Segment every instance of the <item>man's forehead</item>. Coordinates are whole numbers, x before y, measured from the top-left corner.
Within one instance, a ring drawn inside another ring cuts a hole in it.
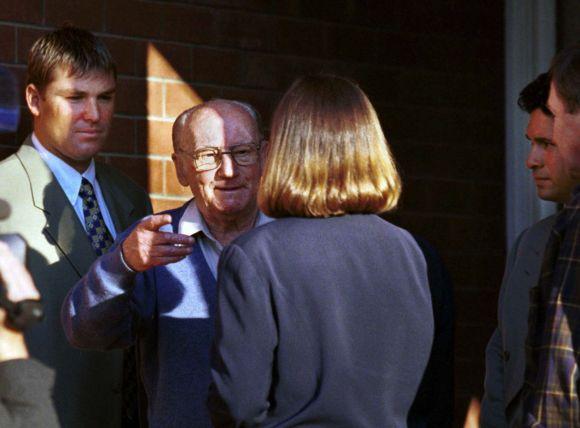
[[[57,86],[61,88],[67,88],[76,89],[81,87],[86,88],[92,88],[94,87],[105,91],[114,90],[116,86],[116,80],[113,74],[99,69],[90,69],[82,72],[75,71],[72,67],[58,66],[51,72],[51,78],[47,86],[50,85]]]
[[[229,143],[239,139],[246,140],[251,140],[255,139],[257,132],[257,127],[253,118],[243,109],[230,103],[212,104],[208,103],[208,105],[201,108],[192,118],[188,126],[196,141],[203,144],[213,141]]]

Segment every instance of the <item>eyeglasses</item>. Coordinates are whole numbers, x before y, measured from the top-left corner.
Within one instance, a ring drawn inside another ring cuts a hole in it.
[[[230,150],[223,150],[217,147],[207,147],[196,150],[193,154],[182,152],[181,153],[192,159],[194,168],[197,172],[209,171],[218,168],[222,162],[222,156],[229,153],[236,164],[243,166],[253,165],[258,161],[259,155],[260,143],[247,143],[245,144],[241,144],[231,147]]]

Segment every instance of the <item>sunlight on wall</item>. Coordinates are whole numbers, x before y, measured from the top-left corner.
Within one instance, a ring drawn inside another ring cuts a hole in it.
[[[204,101],[166,58],[160,50],[152,43],[148,43],[147,50],[147,131],[146,139],[149,169],[149,187],[155,210],[171,208],[179,205],[192,196],[188,188],[181,187],[177,181],[171,159],[172,148],[171,131],[174,120],[181,112]]]

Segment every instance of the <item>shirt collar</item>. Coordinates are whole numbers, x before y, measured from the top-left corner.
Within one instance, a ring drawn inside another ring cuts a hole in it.
[[[200,232],[213,241],[221,247],[221,245],[212,235],[195,202],[194,198],[189,204],[179,222],[178,231],[179,233],[187,235],[193,235]],[[264,215],[260,210],[254,227],[258,227],[274,220],[266,215]]]
[[[94,159],[91,159],[90,165],[82,175],[71,166],[64,161],[47,150],[40,142],[34,132],[31,138],[33,145],[38,152],[40,156],[52,172],[72,205],[74,206],[80,189],[82,178],[86,178],[95,188],[96,182],[96,172]]]

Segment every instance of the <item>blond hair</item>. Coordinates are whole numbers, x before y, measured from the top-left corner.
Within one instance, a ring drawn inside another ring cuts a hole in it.
[[[279,103],[273,118],[267,158],[258,195],[259,208],[266,214],[273,217],[297,216],[302,217],[325,217],[358,213],[382,213],[395,207],[401,193],[401,181],[375,111],[367,97],[356,84],[342,77],[327,75],[315,75],[296,80]]]

